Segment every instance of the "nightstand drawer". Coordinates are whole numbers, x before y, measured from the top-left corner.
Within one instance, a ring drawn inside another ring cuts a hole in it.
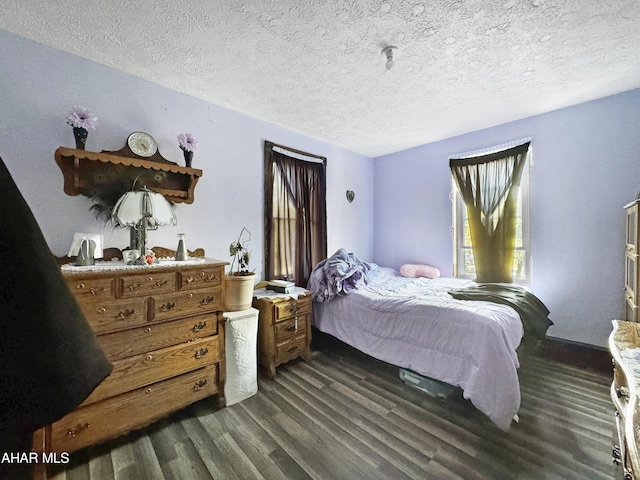
[[[124,275],[119,278],[122,297],[129,297],[146,295],[150,295],[175,292],[176,273],[170,272],[160,273],[151,271],[145,274],[129,275]]]
[[[209,312],[222,311],[222,298],[221,287],[202,290],[186,291],[177,294],[167,295],[158,298],[154,297],[150,298],[151,304],[151,319],[156,320],[169,319],[177,317],[201,314]]]
[[[130,430],[132,422],[141,425],[149,423],[177,409],[218,392],[218,365],[212,365],[174,378],[87,406],[75,410],[51,426],[51,443],[48,451],[63,452],[71,452],[83,447],[95,444]]]
[[[274,318],[276,323],[291,317],[298,315],[304,315],[311,312],[311,305],[310,298],[304,297],[300,297],[298,300],[290,299],[276,303],[274,304],[275,311]]]
[[[306,324],[307,322],[305,316],[301,316],[299,317],[293,318],[279,322],[274,325],[275,333],[275,340],[279,341],[288,337],[292,335],[306,331]]]
[[[220,361],[218,335],[180,345],[152,351],[113,362],[113,371],[94,391],[82,404],[86,405],[137,388]]]
[[[190,269],[184,270],[179,273],[179,290],[192,290],[213,287],[218,287],[222,285],[223,267],[210,267],[212,268],[196,269]]]
[[[128,300],[120,300],[104,299],[104,301],[98,301],[93,302],[83,301],[79,302],[80,307],[86,318],[96,334],[139,326],[147,323],[147,303],[146,298],[141,297]]]
[[[276,362],[287,357],[295,357],[300,355],[304,352],[307,347],[307,342],[306,335],[307,334],[304,333],[294,336],[287,340],[276,343]]]
[[[117,360],[146,352],[213,335],[218,334],[218,321],[217,312],[178,320],[149,324],[145,326],[98,336],[98,340],[103,350],[111,361]]]

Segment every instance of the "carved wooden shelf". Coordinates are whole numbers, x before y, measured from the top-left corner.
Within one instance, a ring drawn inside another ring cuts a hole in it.
[[[168,201],[191,204],[194,200],[194,189],[198,180],[202,175],[202,170],[184,167],[168,162],[160,162],[120,156],[110,153],[89,151],[63,147],[59,147],[55,153],[55,159],[64,176],[64,193],[73,196],[80,194],[91,198],[100,196],[108,191],[116,198],[130,190],[137,178],[137,185],[146,185],[150,190],[163,194]]]

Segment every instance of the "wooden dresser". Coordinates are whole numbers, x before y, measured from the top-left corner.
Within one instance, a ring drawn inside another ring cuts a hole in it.
[[[311,317],[312,313],[311,292],[307,292],[294,299],[286,296],[254,298],[253,305],[259,312],[258,341],[259,363],[267,368],[267,376],[271,379],[276,376],[276,366],[301,356],[307,362],[311,362],[311,352],[310,348],[311,336]]]
[[[78,408],[60,420],[37,432],[34,438],[34,450],[40,452],[71,452],[109,439],[150,423],[171,412],[211,395],[217,395],[216,407],[224,407],[225,354],[224,327],[222,316],[223,275],[225,262],[209,259],[179,263],[175,262],[130,268],[106,268],[102,270],[63,268],[64,277],[113,366],[113,371]]]
[[[639,290],[640,278],[640,272],[638,269],[638,261],[640,250],[638,243],[640,225],[638,220],[639,202],[637,200],[625,206],[626,212],[625,257],[625,310],[626,320],[636,322],[640,321],[640,294]]]
[[[609,347],[614,365],[611,395],[615,408],[616,432],[614,436],[613,462],[621,467],[620,478],[625,480],[640,479],[640,401],[638,397],[640,390],[640,324],[633,322],[614,320],[612,332],[609,339]]]

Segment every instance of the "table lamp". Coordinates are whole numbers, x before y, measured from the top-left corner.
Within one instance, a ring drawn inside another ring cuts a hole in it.
[[[112,220],[116,226],[123,226],[130,227],[130,249],[138,250],[141,254],[133,264],[145,264],[147,230],[155,230],[160,226],[175,225],[176,219],[173,206],[167,201],[163,195],[148,190],[144,185],[140,190],[126,192],[115,204],[112,215]]]

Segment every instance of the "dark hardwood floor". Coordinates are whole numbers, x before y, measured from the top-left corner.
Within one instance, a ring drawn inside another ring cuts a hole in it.
[[[335,342],[327,342],[321,351],[315,350],[310,365],[298,360],[279,367],[275,380],[260,377],[258,395],[216,412],[211,407],[212,401],[205,400],[141,430],[105,444],[72,454],[71,464],[49,470],[55,480],[268,479],[421,479],[465,480],[482,479],[615,479],[610,456],[614,409],[608,394],[612,375],[530,355],[521,360],[520,376],[522,395],[520,421],[507,432],[500,431],[457,392],[442,401],[405,385],[398,377],[398,369]]]

